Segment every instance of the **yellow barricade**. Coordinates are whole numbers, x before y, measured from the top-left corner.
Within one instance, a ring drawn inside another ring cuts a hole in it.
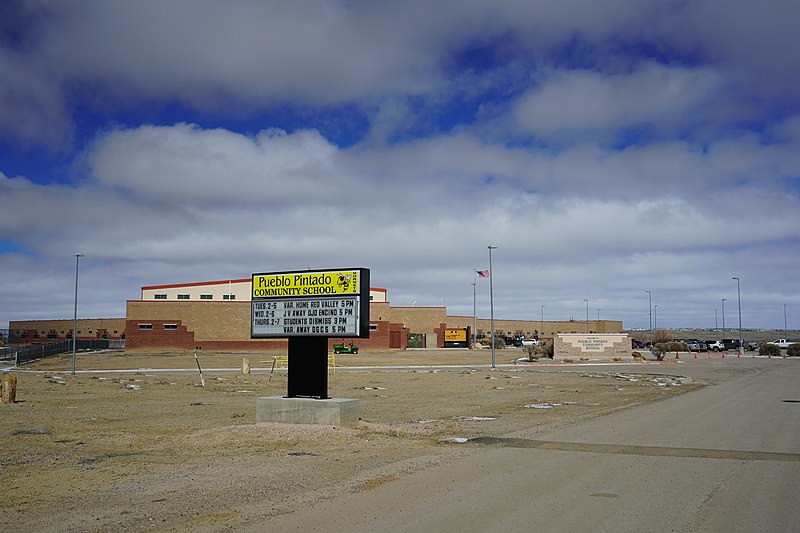
[[[273,356],[272,360],[262,360],[258,362],[265,364],[271,364],[273,369],[283,367],[288,367],[288,356]],[[336,372],[336,368],[335,355],[331,354],[328,357],[328,367],[332,368],[334,373]]]

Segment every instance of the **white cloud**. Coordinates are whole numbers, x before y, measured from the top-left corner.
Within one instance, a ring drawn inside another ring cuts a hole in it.
[[[615,130],[641,125],[658,125],[658,128],[684,126],[693,121],[701,105],[708,103],[719,88],[718,76],[708,69],[692,69],[647,63],[632,73],[610,75],[595,71],[557,71],[538,87],[531,90],[519,100],[514,111],[516,122],[523,131],[544,135],[596,133],[600,131]]]
[[[290,135],[278,130],[266,130],[252,138],[225,130],[204,130],[192,125],[180,124],[172,127],[146,126],[134,129],[110,131],[97,141],[88,156],[88,161],[95,178],[103,184],[122,189],[142,198],[158,203],[181,201],[185,206],[247,204],[265,206],[279,206],[302,197],[304,202],[324,202],[345,196],[350,185],[345,177],[335,175],[332,168],[336,149],[315,131],[301,131]]]
[[[522,126],[539,131],[598,126],[611,122],[626,124],[655,116],[665,118],[674,110],[685,113],[708,100],[708,90],[717,89],[716,98],[734,106],[762,108],[772,96],[791,97],[800,86],[796,35],[792,25],[798,11],[797,2],[773,0],[765,3],[707,0],[678,4],[655,0],[615,0],[601,5],[583,0],[533,2],[508,1],[371,3],[306,0],[288,3],[239,0],[222,4],[208,0],[113,2],[90,0],[79,3],[40,0],[23,4],[12,23],[24,36],[20,45],[0,47],[0,69],[6,82],[0,93],[0,130],[20,141],[50,145],[67,141],[71,133],[70,115],[74,103],[109,114],[115,109],[180,102],[196,109],[247,116],[265,108],[289,104],[312,108],[352,104],[372,108],[407,97],[439,95],[453,89],[448,78],[466,76],[468,72],[448,73],[453,54],[477,46],[492,47],[523,69],[540,72],[574,53],[601,68],[613,66],[623,72],[644,60],[640,44],[658,55],[678,56],[694,67],[647,65],[632,74],[603,79],[586,71],[554,79],[520,108]],[[479,71],[466,77],[481,86],[502,86],[507,80],[482,79]],[[503,71],[497,68],[484,75],[492,77]],[[563,123],[553,113],[563,112]]]

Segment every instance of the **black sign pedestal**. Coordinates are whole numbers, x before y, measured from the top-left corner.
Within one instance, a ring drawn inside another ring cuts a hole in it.
[[[288,342],[288,379],[287,398],[306,397],[324,399],[328,398],[327,390],[328,378],[328,337],[289,337]]]

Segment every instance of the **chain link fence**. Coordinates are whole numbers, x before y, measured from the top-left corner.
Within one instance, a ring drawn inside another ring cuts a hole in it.
[[[0,359],[9,359],[14,360],[16,366],[18,366],[32,361],[64,353],[68,353],[72,351],[72,342],[69,340],[66,341],[56,342],[39,345],[28,345],[6,346],[0,347]],[[91,339],[84,340],[78,339],[76,345],[76,351],[83,351],[103,350],[111,348],[111,341],[107,339],[101,339],[97,340]]]

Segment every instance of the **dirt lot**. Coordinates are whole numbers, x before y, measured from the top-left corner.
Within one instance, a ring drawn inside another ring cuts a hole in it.
[[[647,365],[620,366],[612,372],[587,368],[584,373],[541,372],[532,367],[496,370],[469,368],[445,371],[423,369],[349,370],[345,368],[367,364],[488,364],[488,352],[434,351],[375,353],[337,357],[338,372],[329,374],[330,396],[359,399],[362,423],[356,428],[255,423],[255,398],[286,393],[286,374],[257,370],[249,376],[206,369],[241,367],[242,354],[203,354],[200,359],[204,368],[205,388],[196,372],[70,373],[71,357],[54,358],[25,367],[43,373],[18,372],[17,404],[0,406],[0,477],[4,491],[0,503],[0,522],[7,531],[178,531],[233,531],[248,525],[267,524],[271,516],[303,508],[316,500],[330,498],[342,492],[367,491],[409,473],[480,451],[478,446],[454,443],[449,439],[506,435],[534,438],[547,430],[639,403],[660,399],[698,387],[647,374]],[[78,355],[78,369],[196,368],[193,355]],[[498,352],[497,364],[510,363],[520,352]],[[264,367],[269,354],[249,355],[253,367]]]

